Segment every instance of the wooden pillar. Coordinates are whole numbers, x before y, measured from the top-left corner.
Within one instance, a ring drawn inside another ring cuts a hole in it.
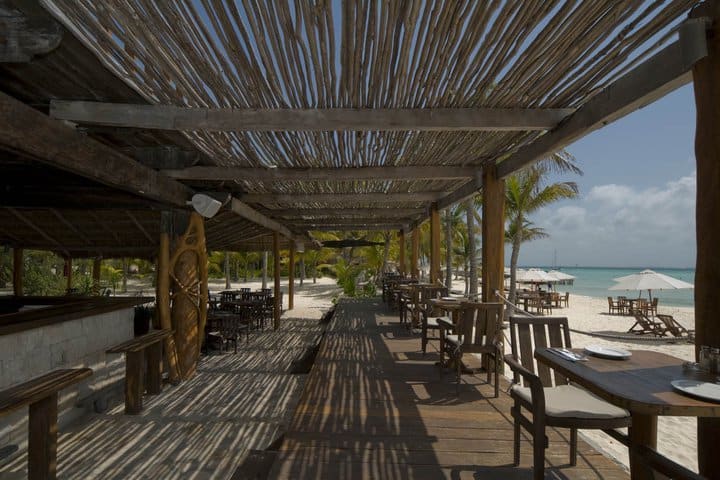
[[[172,229],[172,213],[164,210],[161,214],[161,231],[160,235],[156,274],[156,303],[157,313],[161,328],[165,329],[172,330],[172,326],[170,310],[170,277],[169,273],[170,251],[170,236]],[[180,378],[178,367],[177,353],[174,338],[171,334],[165,340],[164,345],[165,357],[168,368],[169,380],[173,383],[179,382]]]
[[[92,283],[92,289],[95,295],[100,293],[100,282],[101,264],[102,260],[99,256],[93,259],[92,278],[93,282]]]
[[[412,278],[419,279],[419,270],[418,266],[419,250],[419,234],[420,236],[419,226],[416,226],[412,233],[411,257],[411,261],[410,272]]]
[[[505,236],[504,215],[505,193],[505,182],[497,177],[497,171],[495,167],[486,167],[483,171],[483,202],[482,241],[482,302],[494,302],[499,300],[494,291],[503,291],[504,279],[504,246]]]
[[[294,290],[295,268],[295,242],[290,239],[289,262],[289,270],[288,293],[288,309],[291,310],[294,308]]]
[[[58,396],[57,392],[29,405],[28,438],[28,480],[37,480],[55,479],[57,467],[57,449],[58,429],[57,424],[58,404]]]
[[[720,257],[717,253],[717,247],[720,243],[720,0],[710,0],[703,14],[711,17],[713,21],[708,37],[708,56],[696,63],[693,69],[695,99],[697,115],[695,145],[695,154],[697,166],[696,229],[697,252],[695,282],[695,303],[696,355],[701,345],[720,346],[720,323],[717,319],[717,288],[720,283]],[[720,478],[720,457],[715,450],[720,443],[720,418],[698,418],[698,459],[699,473],[708,478]]]
[[[405,239],[405,233],[403,229],[401,229],[398,234],[399,244],[399,267],[398,272],[399,270],[400,275],[405,276],[406,269]]]
[[[65,261],[64,270],[67,276],[66,291],[66,293],[70,293],[72,286],[72,258],[66,258]]]
[[[23,259],[23,249],[19,248],[13,248],[13,292],[15,296],[23,296],[23,270],[24,266]]]
[[[280,251],[279,244],[280,246],[279,233],[277,232],[273,232],[273,249],[274,263],[273,267],[274,275],[274,304],[273,327],[276,331],[280,325],[281,308],[280,299],[281,301],[280,278]]]
[[[430,274],[430,283],[436,283],[442,281],[440,273],[440,216],[437,204],[433,203],[430,211],[431,231]]]

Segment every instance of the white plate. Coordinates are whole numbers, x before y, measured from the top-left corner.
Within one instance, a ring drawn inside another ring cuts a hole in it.
[[[714,383],[692,380],[676,380],[671,382],[673,388],[683,393],[696,397],[712,401],[720,402],[720,385]]]
[[[441,300],[446,301],[458,301],[458,298],[454,297],[441,297]]]
[[[624,359],[628,358],[632,355],[629,351],[617,348],[601,346],[599,345],[589,345],[583,349],[588,353],[600,357],[614,359]]]

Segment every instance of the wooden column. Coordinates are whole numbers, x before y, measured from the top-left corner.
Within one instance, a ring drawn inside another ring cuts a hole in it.
[[[398,231],[399,251],[399,267],[398,272],[399,270],[400,275],[404,276],[406,271],[405,239],[405,233],[403,229]]]
[[[288,292],[289,296],[288,301],[288,309],[291,310],[294,308],[294,290],[295,268],[295,245],[294,241],[290,240],[289,261],[289,271]]]
[[[717,288],[720,283],[720,257],[717,253],[717,247],[720,243],[720,0],[710,0],[704,13],[711,16],[713,23],[708,38],[708,56],[697,63],[693,69],[695,100],[697,113],[695,145],[695,154],[697,166],[696,229],[697,252],[695,282],[695,303],[696,355],[701,345],[720,346],[720,323],[717,318]],[[708,478],[720,478],[720,457],[715,450],[720,443],[720,418],[698,418],[698,459],[699,473]]]
[[[274,275],[274,306],[273,327],[276,331],[280,325],[281,308],[280,299],[281,292],[280,287],[280,251],[279,244],[280,246],[279,233],[277,232],[273,232],[273,249],[274,263],[273,267]]]
[[[65,264],[64,269],[66,273],[67,277],[66,289],[66,293],[70,293],[70,291],[72,287],[72,258],[69,258],[65,259]]]
[[[13,248],[13,292],[15,296],[23,296],[23,270],[24,266],[23,259],[23,249],[19,248]]]
[[[28,480],[44,480],[56,478],[57,460],[57,446],[58,430],[57,423],[58,405],[58,396],[57,392],[29,405],[28,440]]]
[[[502,292],[503,290],[505,228],[504,223],[505,181],[497,178],[497,171],[495,167],[488,167],[483,170],[483,210],[482,233],[482,302],[494,302],[499,300],[494,293],[496,290]]]
[[[418,266],[419,250],[419,234],[420,236],[419,225],[412,231],[411,261],[410,272],[412,278],[419,279],[419,270]]]
[[[430,215],[431,227],[430,278],[430,283],[442,282],[440,271],[440,216],[437,204],[433,203],[431,207]]]
[[[164,210],[161,214],[161,229],[157,262],[156,297],[156,304],[157,312],[161,328],[165,329],[172,330],[172,326],[170,310],[170,277],[169,273],[170,251],[170,235],[172,231],[172,213]],[[171,334],[165,340],[164,345],[165,357],[168,368],[169,380],[173,383],[179,382],[180,378],[178,367],[177,353],[174,338]]]
[[[99,294],[100,290],[100,282],[101,264],[102,260],[99,256],[93,259],[92,278],[93,282],[92,289],[95,294]]]

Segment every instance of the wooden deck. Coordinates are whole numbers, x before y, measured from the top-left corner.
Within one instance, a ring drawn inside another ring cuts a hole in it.
[[[526,437],[522,449],[522,462],[519,468],[512,468],[512,428],[509,396],[502,392],[499,399],[492,399],[493,390],[479,378],[466,376],[459,397],[456,393],[453,375],[436,367],[437,354],[421,355],[419,338],[398,325],[397,315],[387,310],[378,299],[366,300],[343,300],[338,307],[324,340],[287,433],[280,447],[270,475],[273,479],[324,478],[347,479],[351,478],[386,479],[433,478],[504,479],[531,478],[531,446]],[[568,430],[550,430],[550,447],[546,453],[547,478],[582,479],[628,479],[627,472],[583,442],[579,442],[578,466],[568,466]]]

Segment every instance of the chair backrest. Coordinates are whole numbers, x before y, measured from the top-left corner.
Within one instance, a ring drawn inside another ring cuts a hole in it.
[[[686,328],[676,321],[672,315],[662,314],[657,314],[656,318],[663,322],[669,332],[674,336],[678,337],[690,332]]]
[[[567,379],[553,371],[544,364],[535,362],[534,357],[535,348],[551,347],[564,348],[571,348],[571,343],[567,317],[529,317],[512,315],[510,319],[511,350],[513,357],[521,363],[524,367],[538,375],[545,387],[569,383]]]
[[[462,339],[463,345],[486,345],[495,342],[502,343],[503,303],[497,303],[463,302],[461,305],[456,332]]]

